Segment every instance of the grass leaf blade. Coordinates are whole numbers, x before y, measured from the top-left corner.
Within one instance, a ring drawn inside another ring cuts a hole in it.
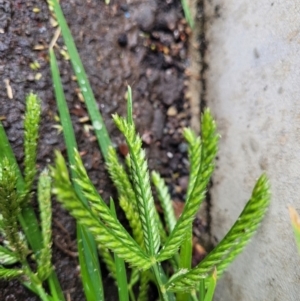
[[[102,281],[101,271],[94,268],[99,266],[98,254],[95,251],[95,244],[94,239],[90,231],[87,231],[87,228],[79,224],[77,227],[78,249],[81,248],[82,252],[79,252],[79,259],[81,270],[81,275],[83,283],[85,295],[88,300],[95,300],[104,301],[104,293]],[[86,264],[85,268],[82,268],[83,264]]]
[[[78,248],[81,270],[82,275],[84,275],[83,284],[86,295],[88,301],[93,301],[96,295],[99,298],[103,298],[103,294],[101,290],[101,286],[98,282],[102,279],[97,253],[97,247],[91,235],[87,234],[85,229],[81,229],[82,226],[78,226],[77,233],[78,237],[77,238]],[[52,75],[56,98],[58,108],[61,122],[69,160],[70,164],[75,165],[74,153],[77,146],[69,112],[64,95],[59,72],[53,48],[49,50],[50,58],[50,63]],[[80,191],[76,183],[74,183],[75,188],[80,196],[81,201],[87,203]],[[72,177],[74,180],[77,176],[73,171]]]
[[[111,143],[107,130],[102,117],[100,113],[92,90],[82,63],[75,44],[73,38],[62,11],[60,6],[58,0],[52,0],[53,3],[52,7],[58,23],[61,29],[61,32],[64,39],[65,44],[69,53],[71,62],[79,85],[91,120],[93,125],[96,137],[103,156],[106,161],[108,147]]]
[[[214,294],[217,282],[217,273],[216,268],[213,273],[209,278],[208,283],[208,287],[205,296],[204,301],[212,301],[213,299]]]
[[[194,25],[194,20],[193,20],[190,8],[188,1],[189,0],[181,0],[182,7],[184,12],[184,15],[190,27],[193,29]]]

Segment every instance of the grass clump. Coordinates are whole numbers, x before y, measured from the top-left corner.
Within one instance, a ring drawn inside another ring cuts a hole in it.
[[[105,300],[98,254],[102,259],[118,287],[119,301],[147,301],[150,281],[156,286],[161,301],[182,301],[191,300],[208,301],[212,300],[217,280],[250,240],[264,216],[270,201],[269,183],[265,174],[258,179],[249,200],[237,221],[219,244],[195,267],[191,267],[192,253],[192,223],[205,197],[206,188],[214,171],[219,137],[216,130],[216,124],[209,110],[204,111],[201,121],[201,137],[197,137],[191,129],[184,129],[184,137],[187,141],[190,166],[190,174],[185,206],[180,218],[176,220],[167,186],[162,177],[155,171],[149,172],[147,161],[140,137],[134,125],[132,114],[132,98],[130,86],[128,90],[127,118],[113,115],[115,124],[126,140],[129,151],[124,164],[120,163],[116,150],[112,147],[105,125],[99,112],[81,61],[57,0],[48,2],[59,23],[70,57],[79,84],[110,176],[116,187],[118,194],[118,202],[128,220],[131,231],[127,231],[117,218],[114,200],[110,198],[109,205],[101,197],[89,178],[77,149],[76,141],[61,83],[53,48],[49,51],[51,68],[58,108],[68,155],[68,163],[58,151],[55,156],[55,162],[51,169],[53,193],[62,204],[77,220],[77,240],[81,275],[85,296],[88,301]],[[36,164],[38,129],[40,118],[40,104],[36,95],[30,94],[27,100],[27,107],[24,124],[25,131],[24,146],[24,179],[17,165],[2,125],[0,125],[0,232],[4,242],[0,247],[0,278],[9,279],[17,278],[27,287],[45,301],[65,300],[51,265],[51,205],[50,201],[51,179],[46,170],[39,176],[37,195],[40,211],[39,224],[29,203],[33,197],[32,187],[37,173]],[[157,213],[151,186],[151,180],[163,212],[163,220]],[[35,261],[36,268],[32,268],[31,261]],[[48,290],[45,286],[45,279],[48,283]]]
[[[176,221],[173,209],[170,205],[170,196],[163,180],[157,172],[152,173],[152,178],[164,212],[165,221],[161,221],[155,208],[150,182],[150,177],[145,152],[142,148],[141,138],[137,133],[131,117],[123,118],[117,115],[113,115],[114,122],[126,139],[129,151],[125,166],[119,163],[115,149],[110,146],[108,150],[107,165],[109,173],[117,188],[121,207],[124,211],[132,229],[132,233],[128,232],[120,223],[113,212],[99,194],[89,178],[77,150],[74,151],[75,163],[71,167],[72,172],[78,176],[75,180],[77,188],[73,185],[64,159],[60,153],[56,153],[55,165],[51,168],[54,181],[53,186],[53,191],[57,198],[63,205],[76,219],[78,223],[88,228],[93,235],[100,251],[106,249],[106,259],[112,267],[117,264],[116,259],[122,258],[132,269],[132,275],[140,279],[140,293],[146,301],[148,284],[149,280],[156,284],[161,300],[211,300],[217,277],[220,277],[226,268],[243,249],[255,232],[265,213],[269,204],[270,197],[267,177],[263,175],[259,178],[253,190],[251,197],[237,221],[225,237],[205,259],[195,267],[191,269],[191,243],[192,223],[198,210],[205,196],[206,187],[214,169],[219,135],[216,132],[216,125],[208,109],[203,114],[201,123],[202,137],[198,137],[189,129],[185,129],[184,135],[189,145],[190,171],[190,178],[185,206],[180,218]],[[162,267],[162,261],[172,261],[173,272],[169,275]],[[136,298],[129,290],[131,286],[123,284],[122,297],[125,293],[128,299],[130,295],[132,301]],[[76,191],[78,187],[89,204],[83,203]],[[110,268],[119,285],[118,274],[119,268]],[[116,255],[114,259],[107,249],[111,250]],[[122,281],[126,281],[126,275],[123,271]],[[132,112],[130,100],[128,112]]]
[[[0,232],[3,242],[0,246],[0,278],[5,279],[12,279],[17,278],[28,288],[39,296],[43,301],[58,300],[65,300],[51,263],[51,221],[52,217],[51,206],[51,179],[48,171],[44,170],[41,174],[38,181],[37,196],[40,212],[40,226],[30,203],[33,198],[33,186],[37,171],[36,167],[37,147],[39,132],[39,126],[41,111],[40,101],[36,95],[32,93],[26,97],[26,110],[24,120],[24,179],[19,169],[3,128],[2,124],[0,124],[0,136],[1,140],[0,147]],[[43,284],[47,279],[50,294],[44,289]],[[31,262],[35,262],[36,268],[32,269]]]
[[[114,203],[111,199],[108,207],[93,185],[86,172],[78,152],[70,118],[67,110],[54,52],[50,48],[50,61],[57,102],[71,168],[69,173],[66,162],[60,153],[56,153],[56,160],[52,170],[54,181],[54,192],[59,200],[77,220],[78,224],[86,228],[93,236],[100,255],[122,292],[118,297],[122,300],[147,300],[149,281],[153,282],[157,287],[161,300],[211,300],[217,280],[232,261],[242,250],[254,233],[264,215],[269,203],[269,184],[265,175],[260,177],[253,191],[252,196],[237,222],[216,248],[196,268],[191,268],[192,247],[192,222],[205,196],[206,187],[214,169],[219,136],[216,131],[216,125],[208,109],[202,115],[202,136],[198,137],[189,129],[184,130],[184,136],[189,145],[190,177],[185,208],[180,218],[176,221],[166,184],[157,172],[149,173],[145,153],[141,146],[141,140],[133,124],[131,88],[128,92],[127,119],[116,115],[112,116],[116,125],[126,139],[129,150],[124,166],[119,162],[116,151],[111,145],[105,125],[99,112],[95,113],[96,103],[73,40],[57,0],[55,0],[50,4],[58,23],[69,53],[71,62],[85,101],[95,131],[100,149],[106,162],[109,173],[118,191],[119,206],[123,209],[132,231],[125,230],[116,217],[113,209]],[[155,210],[150,184],[151,178],[164,211],[164,220],[162,221]],[[131,272],[127,275],[124,270],[124,262],[131,266]],[[167,260],[172,268],[163,269],[162,263]],[[82,276],[83,284],[90,275],[87,270]],[[139,290],[136,295],[132,288],[138,284]],[[86,267],[83,260],[80,267]]]

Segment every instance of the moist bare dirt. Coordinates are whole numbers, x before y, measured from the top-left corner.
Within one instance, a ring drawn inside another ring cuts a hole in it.
[[[182,128],[189,125],[191,115],[189,102],[185,100],[186,84],[189,78],[185,75],[190,62],[187,52],[190,31],[183,17],[181,6],[178,0],[140,0],[126,1],[116,0],[107,5],[101,0],[62,0],[61,5],[70,28],[93,89],[97,103],[114,144],[122,155],[126,150],[123,139],[114,126],[111,117],[112,113],[125,114],[127,84],[132,85],[134,104],[134,118],[146,149],[150,168],[159,171],[168,183],[173,200],[182,201],[187,188],[188,174],[187,146],[182,137]],[[38,158],[38,167],[39,171],[53,162],[53,150],[57,149],[66,154],[62,135],[57,128],[57,112],[49,67],[48,46],[56,30],[54,21],[49,12],[46,1],[20,0],[0,0],[0,75],[2,86],[0,90],[0,117],[21,168],[23,157],[23,121],[26,95],[31,91],[37,93],[42,102],[42,121],[41,125]],[[89,175],[106,200],[115,193],[104,167],[104,163],[91,128],[86,109],[69,62],[66,58],[63,41],[60,37],[55,48],[65,93],[72,119],[79,149],[81,152]],[[85,300],[80,279],[76,246],[76,231],[75,222],[61,206],[53,199],[53,261],[59,280],[68,300]],[[19,300],[37,301],[39,299],[16,281],[0,281],[0,300],[10,301]],[[103,274],[106,300],[117,300],[117,291],[103,266]],[[206,223],[200,223],[199,229],[205,232]],[[30,64],[37,62],[39,66],[35,71]]]

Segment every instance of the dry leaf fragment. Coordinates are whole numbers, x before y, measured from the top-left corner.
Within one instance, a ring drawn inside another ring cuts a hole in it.
[[[9,99],[13,99],[13,93],[12,88],[11,88],[9,79],[4,79],[5,85],[6,85],[7,95]]]

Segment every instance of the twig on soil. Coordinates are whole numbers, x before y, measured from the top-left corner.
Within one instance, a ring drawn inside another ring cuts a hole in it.
[[[61,250],[62,251],[69,256],[73,258],[78,258],[78,252],[74,252],[69,250],[63,246],[55,239],[53,241],[55,246]]]

